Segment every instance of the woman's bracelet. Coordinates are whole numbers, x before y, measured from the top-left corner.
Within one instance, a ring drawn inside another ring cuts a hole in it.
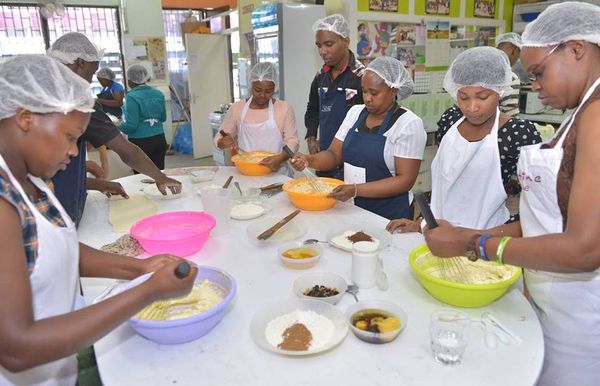
[[[501,240],[497,248],[496,255],[496,260],[498,264],[504,264],[503,259],[503,254],[506,247],[506,246],[511,239],[511,237],[510,236],[506,236],[501,239]]]
[[[485,244],[487,240],[491,237],[491,234],[487,233],[486,233],[481,236],[481,237],[479,241],[479,256],[484,260],[489,262],[489,258],[486,253],[485,248]]]
[[[356,198],[357,196],[358,190],[357,185],[356,183],[352,184],[354,185],[354,194],[352,198]]]

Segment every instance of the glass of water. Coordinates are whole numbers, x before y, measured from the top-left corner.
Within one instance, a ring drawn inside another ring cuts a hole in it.
[[[468,341],[470,321],[469,316],[457,310],[447,309],[432,312],[430,324],[430,330],[431,346],[434,357],[437,362],[447,365],[454,365],[460,363]]]

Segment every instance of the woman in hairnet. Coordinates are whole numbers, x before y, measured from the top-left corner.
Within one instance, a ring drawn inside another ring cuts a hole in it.
[[[119,130],[128,136],[129,141],[141,148],[144,152],[160,170],[164,170],[164,165],[167,146],[163,125],[166,119],[165,95],[157,89],[146,84],[150,79],[149,71],[143,65],[135,64],[129,67],[126,72],[128,85],[130,89],[126,96],[124,114],[124,122],[118,125]]]
[[[343,164],[344,168],[344,184],[335,188],[330,196],[341,201],[353,198],[356,205],[388,219],[397,218],[412,218],[412,209],[409,202],[408,192],[416,180],[426,141],[426,135],[421,118],[397,103],[412,94],[413,82],[401,62],[394,58],[382,56],[375,59],[368,65],[362,78],[362,88],[364,104],[355,106],[350,109],[329,148],[314,155],[295,154],[291,164],[298,170],[302,170],[306,167],[312,167],[318,170],[330,170]]]
[[[457,106],[446,112],[439,121],[436,136],[439,146],[431,168],[432,182],[431,209],[435,216],[446,220],[455,226],[483,229],[494,227],[506,223],[511,217],[505,203],[508,197],[505,188],[515,172],[521,146],[541,142],[540,136],[531,122],[510,117],[499,110],[499,100],[506,94],[511,92],[511,70],[508,58],[502,51],[492,47],[475,47],[462,52],[452,63],[444,79],[444,89],[455,98]],[[419,231],[422,223],[403,219],[389,223],[388,230],[406,232]]]
[[[550,6],[525,28],[520,61],[531,77],[533,90],[538,92],[543,103],[557,109],[574,109],[550,142],[522,147],[517,172],[522,188],[520,200],[520,222],[483,231],[454,228],[443,221],[438,228],[425,231],[427,243],[435,254],[441,256],[458,256],[470,250],[482,258],[524,267],[526,286],[543,328],[545,343],[544,367],[538,385],[571,385],[586,386],[597,385],[600,373],[600,202],[598,191],[600,184],[600,133],[598,125],[600,118],[600,7],[581,2],[566,2]]]
[[[78,242],[74,224],[45,181],[63,169],[78,152],[77,141],[87,127],[94,104],[87,82],[58,61],[44,55],[19,55],[0,62],[0,229],[0,293],[6,295],[0,303],[0,385],[75,385],[77,381],[77,352],[87,347],[155,300],[183,295],[190,292],[195,276],[195,266],[187,278],[178,279],[173,272],[182,260],[171,256],[156,256],[142,260],[99,251]],[[81,308],[79,284],[80,276],[132,279],[146,272],[155,273],[140,286],[88,307]]]
[[[278,171],[283,174],[288,174],[289,170],[286,163],[288,156],[282,149],[285,144],[295,152],[298,148],[298,141],[294,111],[291,104],[273,97],[278,88],[278,72],[272,63],[265,62],[254,65],[249,74],[249,82],[251,86],[251,95],[248,99],[239,101],[233,104],[228,111],[219,130],[226,134],[217,133],[214,139],[214,143],[219,149],[230,148],[243,151],[264,150],[279,153],[273,156],[263,159],[260,163],[274,171]]]
[[[108,113],[118,118],[121,118],[123,113],[122,109],[124,97],[124,86],[115,81],[115,74],[109,67],[103,67],[96,72],[96,77],[103,88],[97,96],[97,100],[102,106],[105,113]]]

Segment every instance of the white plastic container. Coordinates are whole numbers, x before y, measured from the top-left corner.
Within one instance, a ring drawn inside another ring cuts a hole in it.
[[[377,282],[377,272],[378,250],[377,244],[369,241],[361,241],[353,244],[352,259],[352,281],[360,287],[358,288],[366,289],[374,287]]]

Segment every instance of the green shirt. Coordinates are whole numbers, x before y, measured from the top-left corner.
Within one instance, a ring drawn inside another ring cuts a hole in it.
[[[163,127],[163,123],[166,119],[165,97],[163,93],[155,88],[144,84],[134,88],[127,93],[124,106],[124,115],[125,121],[117,126],[119,129],[130,138],[144,138],[158,135],[164,132]]]

